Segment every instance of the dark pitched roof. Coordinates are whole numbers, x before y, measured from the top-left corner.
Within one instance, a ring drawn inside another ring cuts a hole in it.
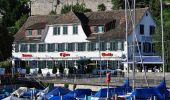
[[[71,10],[71,12],[61,15],[56,19],[52,22],[48,24],[68,24],[77,23],[81,23],[81,18],[86,17],[82,15],[84,14],[83,13],[73,12]]]
[[[19,30],[14,36],[14,42],[18,42],[19,40],[19,42],[24,41],[29,41],[29,38],[26,38],[25,33],[26,29],[30,27],[34,28],[32,27],[34,26],[38,26],[35,24],[40,23],[49,23],[53,21],[55,20],[53,19],[55,19],[59,16],[57,15],[53,16],[49,15],[39,15],[37,16],[30,16],[27,20]],[[30,42],[32,40],[31,38]]]
[[[123,9],[122,10],[118,10],[103,12],[104,11],[96,12],[86,13],[86,16],[88,16],[89,20],[106,19],[114,19],[116,20],[115,24],[115,28],[112,29],[108,31],[103,34],[101,34],[101,39],[104,40],[122,39],[125,39],[125,25],[126,27],[125,20],[125,13]],[[141,9],[136,9],[136,24],[140,22],[141,19],[148,8],[139,8]],[[128,34],[130,34],[131,33],[133,29],[132,28],[132,24],[130,20],[130,16],[128,16]],[[90,34],[90,36],[86,39],[91,40],[92,40],[92,41],[97,39],[97,34]]]
[[[89,26],[98,25],[104,25],[108,23],[113,21],[115,19],[92,19],[91,21],[90,19],[88,24]]]
[[[43,23],[37,23],[32,25],[26,28],[29,30],[40,29],[45,29],[45,27],[47,23],[45,22],[41,22]]]

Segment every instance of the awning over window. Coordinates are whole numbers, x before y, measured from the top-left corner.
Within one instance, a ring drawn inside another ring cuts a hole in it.
[[[139,64],[143,64],[141,63],[146,64],[163,64],[163,62],[160,56],[145,56],[139,57],[141,56],[135,56],[135,63]],[[128,62],[129,63],[133,63],[133,61],[131,58]],[[128,63],[126,62],[128,61],[124,61],[123,63]],[[141,60],[141,58],[142,58],[142,59]]]

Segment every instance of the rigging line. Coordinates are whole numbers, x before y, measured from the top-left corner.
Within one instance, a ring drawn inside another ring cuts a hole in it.
[[[146,81],[148,87],[149,85],[147,80],[146,72],[144,66],[142,66],[144,68],[144,71],[145,71],[145,81]],[[131,13],[131,10],[129,11],[130,12],[130,18],[131,18],[132,23],[134,23],[133,19],[132,19],[132,13]],[[143,65],[143,61],[141,55],[140,58],[142,62],[142,65]],[[128,6],[130,8],[129,0],[128,0]],[[139,48],[139,44],[137,44]],[[136,34],[135,34],[135,37],[136,37]],[[138,50],[140,49],[138,48]],[[136,38],[137,39],[137,38]],[[140,51],[139,51],[140,52]],[[140,54],[141,54],[141,53]]]
[[[164,52],[164,31],[163,26],[164,28],[163,23],[163,7],[162,0],[160,0],[161,12],[161,25],[162,39],[162,54],[163,68],[163,76],[165,79],[165,61],[164,60],[165,58],[164,55],[165,57]]]
[[[149,84],[147,80],[146,69],[145,71],[146,68],[144,66],[142,57],[141,52],[139,46],[138,40],[136,35],[135,33],[135,38],[137,42],[137,47],[139,52],[140,58],[140,60],[142,64],[143,70],[144,68],[144,72],[145,76],[144,74],[145,77],[145,81],[148,87],[149,87]]]

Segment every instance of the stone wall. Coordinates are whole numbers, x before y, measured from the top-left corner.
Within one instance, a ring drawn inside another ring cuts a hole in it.
[[[83,3],[85,4],[87,8],[91,9],[93,11],[97,11],[98,9],[97,10],[98,5],[102,4],[103,3],[105,4],[106,8],[106,10],[111,10],[112,6],[111,0],[60,0],[60,4],[58,5],[57,6],[57,10],[56,8],[57,14],[60,14],[61,9],[63,5],[70,4],[76,4],[78,1],[80,4]],[[32,0],[31,5],[31,11],[32,15],[45,15],[49,14],[50,11],[55,10],[56,1],[58,0]]]

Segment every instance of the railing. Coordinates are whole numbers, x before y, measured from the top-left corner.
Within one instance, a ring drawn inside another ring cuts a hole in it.
[[[105,75],[102,75],[101,79],[99,75],[87,74],[72,74],[68,75],[62,74],[59,76],[56,75],[52,76],[39,76],[41,75],[35,76],[27,76],[27,78],[34,78],[43,82],[48,83],[61,83],[65,84],[63,83],[79,84],[96,85],[106,85],[105,80]],[[121,86],[126,78],[127,77],[125,77],[121,75],[113,75],[112,74],[111,79],[110,85],[115,86]],[[149,86],[155,86],[159,85],[162,79],[162,77],[149,76],[147,79],[148,80]],[[145,83],[145,79],[143,75],[139,75],[135,77],[135,86],[138,87],[145,87],[148,85]],[[167,87],[169,87],[170,89],[170,78],[168,78],[166,79]],[[132,81],[132,77],[129,77],[130,83],[131,85]]]

